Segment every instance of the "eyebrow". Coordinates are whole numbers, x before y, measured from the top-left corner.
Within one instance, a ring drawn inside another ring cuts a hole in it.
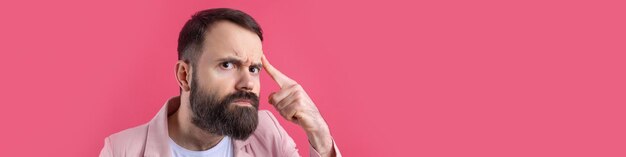
[[[230,62],[237,65],[238,66],[239,66],[243,65],[243,61],[237,58],[231,57],[226,57],[224,58],[218,59],[217,61],[221,63],[224,62]],[[252,67],[256,67],[261,69],[262,65],[262,63],[253,63],[249,66]]]

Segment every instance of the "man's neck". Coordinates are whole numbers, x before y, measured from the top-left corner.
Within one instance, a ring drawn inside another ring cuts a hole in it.
[[[224,135],[218,135],[212,134],[198,127],[191,123],[191,119],[189,115],[191,115],[190,111],[185,109],[185,105],[181,104],[178,110],[173,114],[168,117],[168,132],[169,136],[175,143],[184,148],[189,150],[196,151],[200,151],[207,150],[215,146],[223,139]]]

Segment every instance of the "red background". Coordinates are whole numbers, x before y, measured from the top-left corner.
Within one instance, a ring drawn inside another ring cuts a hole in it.
[[[461,1],[453,0],[400,2],[396,1],[369,2],[301,1],[252,2],[248,1],[180,1],[168,0],[134,1],[113,0],[101,1],[62,0],[58,1],[0,1],[0,61],[1,73],[0,156],[97,156],[103,144],[103,139],[111,134],[149,121],[168,98],[179,93],[174,77],[177,35],[185,21],[195,12],[205,8],[228,7],[240,9],[255,17],[265,31],[264,49],[270,60],[280,70],[303,85],[320,109],[331,127],[333,135],[343,155],[351,156],[626,156],[626,11],[624,1],[594,0],[579,1],[537,0],[502,1],[496,0]],[[297,126],[281,119],[281,123],[296,141],[304,155],[308,152],[306,136]],[[276,113],[267,103],[267,95],[278,88],[265,73],[262,77],[262,107]]]

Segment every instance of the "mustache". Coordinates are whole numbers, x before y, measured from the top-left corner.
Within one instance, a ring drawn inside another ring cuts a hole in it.
[[[255,93],[243,91],[238,91],[236,92],[228,95],[224,98],[223,102],[227,102],[229,104],[234,101],[240,99],[242,99],[249,100],[255,108],[258,108],[259,102],[259,98]]]

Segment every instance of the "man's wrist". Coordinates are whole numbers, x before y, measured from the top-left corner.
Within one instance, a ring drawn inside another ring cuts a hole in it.
[[[328,126],[324,124],[324,125],[320,126],[320,127],[313,130],[305,130],[306,133],[308,137],[309,142],[311,145],[320,155],[325,156],[329,156],[332,154],[333,148],[333,144],[332,137],[329,130]]]

